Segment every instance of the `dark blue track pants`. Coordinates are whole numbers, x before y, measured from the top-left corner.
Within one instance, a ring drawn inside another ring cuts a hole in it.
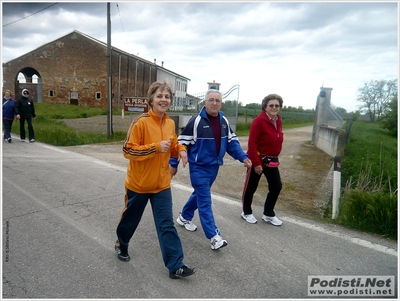
[[[183,260],[184,256],[181,241],[174,225],[172,207],[172,198],[171,189],[169,188],[157,193],[149,194],[142,194],[126,189],[125,204],[116,232],[120,245],[120,250],[127,250],[131,239],[141,219],[149,199],[151,204],[155,224],[164,264],[168,269],[171,274],[183,266]],[[144,249],[149,246],[143,246]]]
[[[12,138],[11,137],[11,130],[13,122],[13,120],[11,120],[3,119],[4,133],[4,139]]]

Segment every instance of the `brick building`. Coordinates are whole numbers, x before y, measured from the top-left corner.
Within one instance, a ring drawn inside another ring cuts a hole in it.
[[[107,52],[107,44],[93,38],[78,31],[74,31],[56,40],[46,44],[24,55],[3,64],[3,89],[11,90],[16,98],[20,96],[22,89],[27,88],[35,102],[66,104],[73,104],[86,106],[107,107],[107,65],[108,61]],[[149,86],[156,80],[166,80],[171,83],[174,94],[174,106],[184,106],[186,99],[187,86],[189,79],[164,68],[163,61],[161,66],[157,65],[155,60],[151,62],[116,48],[112,47],[111,61],[113,108],[123,108],[123,98],[128,97],[139,97],[146,98]],[[19,82],[18,76],[21,72],[25,77],[26,83]],[[37,82],[32,81],[33,77],[37,78]]]

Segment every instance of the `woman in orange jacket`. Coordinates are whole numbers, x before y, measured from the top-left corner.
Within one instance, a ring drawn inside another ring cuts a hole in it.
[[[129,161],[125,183],[125,205],[116,232],[118,237],[115,246],[120,261],[130,261],[128,250],[129,242],[135,231],[142,217],[145,208],[149,200],[151,204],[160,246],[164,263],[169,271],[169,277],[173,279],[189,276],[195,272],[194,268],[187,267],[183,262],[184,255],[180,239],[174,225],[172,207],[172,197],[170,185],[172,176],[176,173],[177,169],[169,165],[170,156],[182,161],[184,168],[187,163],[187,157],[186,148],[178,143],[174,122],[166,113],[171,104],[173,95],[171,87],[165,82],[156,81],[150,87],[148,93],[149,112],[142,114],[132,121],[123,145],[123,154]]]

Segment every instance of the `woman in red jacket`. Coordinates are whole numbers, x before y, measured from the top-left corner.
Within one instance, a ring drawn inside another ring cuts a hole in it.
[[[274,208],[280,192],[282,188],[282,184],[278,167],[279,163],[278,157],[281,151],[283,142],[282,121],[281,116],[278,115],[282,106],[283,101],[282,97],[276,94],[270,94],[262,100],[262,112],[253,121],[250,128],[247,153],[253,164],[247,170],[245,182],[242,197],[242,206],[243,210],[241,217],[248,222],[254,224],[257,220],[252,213],[252,200],[262,174],[267,178],[269,192],[267,194],[264,206],[262,220],[267,223],[277,226],[281,225],[282,221],[275,216]]]

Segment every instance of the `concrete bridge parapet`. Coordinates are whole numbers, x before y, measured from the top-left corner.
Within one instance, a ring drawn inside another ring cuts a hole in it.
[[[344,153],[344,148],[345,144],[346,136],[345,130],[336,127],[321,125],[316,128],[317,129],[315,137],[315,145],[326,153],[332,156],[332,157],[339,156],[343,157]]]

